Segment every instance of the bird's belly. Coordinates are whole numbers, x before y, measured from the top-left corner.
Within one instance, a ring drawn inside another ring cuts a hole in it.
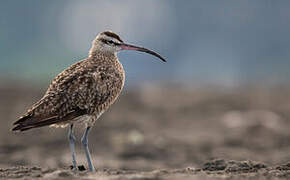
[[[71,120],[70,121],[57,123],[50,125],[50,127],[57,128],[64,128],[71,124],[75,123],[79,123],[86,124],[86,126],[92,126],[97,119],[105,112],[104,111],[100,112],[97,116],[90,115],[86,114],[88,115],[83,115],[75,118]]]

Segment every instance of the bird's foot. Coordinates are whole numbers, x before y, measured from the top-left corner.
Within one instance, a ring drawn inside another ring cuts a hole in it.
[[[84,165],[75,166],[71,165],[70,167],[72,171],[85,171],[86,169]]]

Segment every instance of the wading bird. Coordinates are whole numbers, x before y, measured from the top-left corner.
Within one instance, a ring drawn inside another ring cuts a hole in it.
[[[87,58],[72,65],[54,78],[44,96],[27,111],[27,113],[14,123],[13,131],[23,131],[44,126],[64,127],[69,126],[69,132],[68,136],[72,157],[73,169],[76,170],[77,166],[75,155],[75,138],[73,134],[73,125],[77,122],[85,123],[86,129],[81,140],[85,151],[89,169],[91,171],[95,171],[94,167],[92,163],[88,146],[88,135],[91,128],[96,120],[112,105],[119,95],[124,85],[125,73],[123,68],[117,57],[117,52],[124,50],[134,50],[148,53],[157,57],[165,62],[167,61],[158,54],[145,48],[124,43],[118,35],[110,31],[106,31],[97,35],[93,42]]]

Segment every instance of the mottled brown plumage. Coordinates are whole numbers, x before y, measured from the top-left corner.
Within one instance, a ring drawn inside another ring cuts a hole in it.
[[[114,54],[106,54],[102,52],[96,52],[91,56],[71,66],[58,75],[51,83],[43,98],[39,101],[18,121],[14,124],[19,125],[13,129],[16,130],[25,130],[36,127],[53,124],[60,125],[66,125],[76,120],[79,116],[86,115],[91,116],[90,120],[86,122],[90,125],[113,103],[120,93],[124,84],[125,74],[122,66]]]
[[[87,136],[90,128],[99,117],[112,105],[119,95],[124,85],[125,77],[124,69],[123,68],[117,57],[117,52],[121,50],[135,50],[145,52],[156,56],[164,61],[166,60],[156,53],[148,49],[135,46],[124,43],[118,35],[110,31],[106,31],[99,34],[92,43],[88,58],[78,62],[72,65],[54,78],[44,96],[27,111],[27,113],[14,123],[15,127],[11,130],[16,131],[24,131],[30,129],[49,125],[65,127],[65,126],[70,125],[69,137],[73,160],[73,167],[76,168],[76,162],[74,152],[74,137],[72,133],[73,124],[76,122],[83,122],[86,124],[87,128],[82,140],[85,150],[89,166],[91,171],[94,171],[87,145]]]

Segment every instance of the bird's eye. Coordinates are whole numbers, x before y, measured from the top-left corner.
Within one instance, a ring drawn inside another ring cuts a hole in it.
[[[108,44],[114,44],[114,41],[110,40],[106,42],[108,42]]]

